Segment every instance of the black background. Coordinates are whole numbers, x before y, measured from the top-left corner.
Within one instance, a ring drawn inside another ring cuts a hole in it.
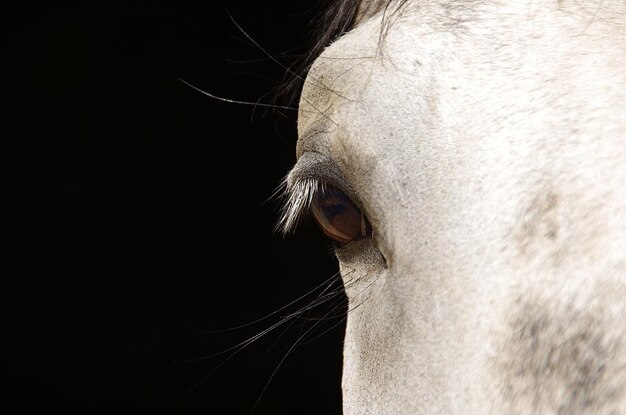
[[[3,134],[3,197],[6,243],[2,289],[4,312],[0,413],[7,414],[120,414],[124,413],[217,414],[285,414],[340,414],[341,341],[344,334],[342,296],[263,336],[232,357],[230,352],[211,357],[265,330],[286,315],[308,305],[316,293],[255,324],[229,331],[211,332],[252,322],[297,299],[335,274],[337,266],[328,242],[312,224],[305,224],[297,234],[284,238],[274,232],[280,201],[270,197],[295,160],[296,112],[225,103],[208,97],[181,83],[179,78],[219,96],[238,100],[269,103],[285,76],[285,67],[306,51],[312,38],[311,21],[321,6],[317,1],[272,0],[260,2],[219,0],[200,3],[162,2],[30,4],[3,10],[3,82],[8,131]],[[257,42],[279,62],[268,58],[232,21],[229,14]],[[333,305],[339,307],[320,322]]]

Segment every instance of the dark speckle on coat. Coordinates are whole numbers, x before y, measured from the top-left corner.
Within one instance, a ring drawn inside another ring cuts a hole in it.
[[[608,313],[609,299],[601,299],[588,307],[552,301],[520,297],[509,316],[506,338],[497,352],[494,365],[508,414],[615,414],[626,390],[626,351],[623,346],[625,331],[623,321]]]

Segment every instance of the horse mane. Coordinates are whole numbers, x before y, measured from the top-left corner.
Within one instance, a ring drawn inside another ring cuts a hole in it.
[[[277,90],[274,99],[274,104],[291,105],[296,101],[306,76],[314,61],[318,58],[325,48],[341,36],[352,29],[360,15],[372,15],[384,9],[383,18],[391,4],[397,3],[395,11],[398,11],[408,0],[322,0],[320,6],[310,25],[311,31],[310,37],[311,41],[308,52],[298,58],[288,69],[283,81]],[[381,40],[387,28],[384,24],[381,33]]]
[[[311,32],[309,38],[312,43],[309,47],[308,52],[298,58],[288,69],[285,78],[277,90],[273,101],[280,103],[293,104],[296,100],[307,73],[315,60],[329,44],[352,28],[356,20],[361,0],[324,0],[318,10],[311,23]]]

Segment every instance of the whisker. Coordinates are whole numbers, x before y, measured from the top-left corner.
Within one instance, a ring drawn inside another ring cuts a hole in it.
[[[347,320],[349,314],[365,303],[369,299],[369,295],[368,297],[358,304],[350,308],[349,306],[345,313],[340,314],[336,316],[330,317],[326,317],[322,320],[327,321],[337,318],[342,318],[338,322],[334,324],[329,328],[320,334],[311,339],[310,339],[303,343],[301,343],[301,346],[312,342],[319,338]],[[358,293],[362,293],[367,290],[368,290],[375,281],[374,280]],[[339,307],[348,303],[347,298],[344,298],[344,304],[340,304],[333,310],[331,312],[335,311]],[[357,278],[351,283],[354,284],[362,278]]]
[[[324,321],[331,320],[341,317],[336,315],[335,316],[327,317],[327,315],[332,313],[338,309],[346,304],[346,299],[342,297],[338,297],[339,292],[335,297],[337,301],[330,303],[328,308],[325,309],[325,312],[329,312],[322,317],[297,317],[298,320],[311,321]]]
[[[326,334],[330,332],[337,327],[342,324],[347,320],[347,315],[340,315],[342,316],[337,316],[337,318],[341,317],[340,321],[337,322],[330,327],[314,337],[306,341],[301,343],[300,346],[303,346],[309,344],[322,337]],[[323,321],[329,321],[329,319],[327,319]]]
[[[336,273],[326,280],[294,300],[274,311],[262,317],[250,322],[237,326],[224,329],[214,330],[198,330],[199,332],[206,333],[221,333],[233,331],[253,325],[265,320],[277,314],[287,308],[295,304],[299,301],[303,299],[311,294],[318,289],[323,285],[329,282],[333,282],[339,277],[339,273]],[[322,292],[323,294],[328,287]]]
[[[370,290],[370,294],[362,301],[358,304],[347,310],[347,314],[351,313],[352,312],[362,305],[369,299],[371,295],[371,291]],[[363,293],[364,292],[370,288],[376,281],[378,279],[375,279],[369,283],[364,289],[359,292],[359,294]]]
[[[345,320],[347,313],[344,315],[343,313],[332,317],[328,317],[329,314],[333,313],[341,307],[344,307],[347,303],[347,298],[344,296],[340,296],[337,301],[332,304],[332,308],[324,310],[329,312],[327,312],[324,317],[319,318],[315,319],[311,318],[305,318],[300,316],[296,316],[296,318],[301,320],[312,321],[328,321],[332,319],[344,317]],[[344,285],[342,283],[341,287],[330,293],[326,299],[322,301],[320,301],[311,308],[321,305],[324,301],[328,301],[340,295],[345,293]],[[360,280],[360,277],[352,281],[354,283]],[[352,273],[350,272],[343,277],[350,275]],[[292,320],[292,324],[296,320],[295,318]],[[317,338],[321,337],[321,335],[314,337]],[[311,341],[307,341],[307,342],[303,344],[307,344]],[[328,330],[321,334],[324,335]],[[339,276],[339,273],[334,274]],[[340,322],[336,324],[340,324]],[[336,325],[332,326],[335,327]]]
[[[188,389],[188,392],[191,392],[201,385],[201,384],[235,356],[247,347],[265,335],[308,310],[312,308],[310,304],[295,312],[287,315],[277,322],[253,336],[235,345],[216,353],[198,358],[179,361],[175,361],[174,363],[194,363],[207,360],[225,353],[231,351],[233,352],[229,355],[216,366],[206,375]],[[323,302],[333,298],[337,295],[337,291],[332,297],[327,295],[317,301],[311,302],[317,305],[322,304]],[[339,273],[335,273],[332,277],[324,282],[331,281],[331,283],[326,287],[325,291],[334,283],[333,279],[337,279],[339,277]],[[321,283],[317,288],[325,283]]]
[[[247,346],[286,322],[289,319],[283,319],[265,329],[253,336],[235,345],[218,352],[208,355],[197,358],[182,360],[178,361],[174,361],[174,363],[194,363],[211,359],[212,358],[234,350],[235,350],[235,354],[237,353]],[[225,360],[230,359],[231,355]]]
[[[249,339],[223,351],[202,358],[179,361],[173,363],[185,363],[196,362],[206,360],[229,351],[235,350],[223,360],[206,375],[188,389],[187,392],[191,392],[197,388],[216,372],[220,368],[223,366],[235,356],[255,341],[272,330],[285,322],[284,319],[265,330]]]
[[[247,64],[260,63],[268,61],[272,61],[272,58],[265,56],[266,57],[254,58],[256,59],[243,60],[239,60],[228,58],[225,59],[226,62],[234,64],[239,64],[243,65]],[[285,55],[280,55],[281,58],[290,59],[296,58],[300,56],[301,55],[289,55],[283,54]]]
[[[174,363],[193,363],[208,360],[212,358],[234,350],[238,353],[239,351],[286,322],[294,318],[329,299],[328,295],[319,301],[315,301],[293,313],[288,314],[282,317],[281,320],[275,323],[253,336],[235,345],[218,352],[197,358],[178,361],[174,361]]]
[[[181,82],[195,90],[213,99],[218,100],[224,102],[243,105],[247,105],[257,107],[265,107],[275,109],[283,109],[297,111],[298,109],[293,107],[262,103],[258,102],[243,101],[220,97],[203,90],[193,85],[181,78],[178,78]]]
[[[250,36],[235,20],[231,13],[227,10],[226,12],[229,17],[233,23],[237,28],[247,39],[270,59],[290,74],[296,77],[301,81],[305,81],[305,78],[301,75],[294,71],[288,66],[284,64],[279,61],[270,53]],[[309,76],[309,80],[310,79],[314,81],[328,91],[333,93],[340,97],[350,101],[352,100],[336,91],[331,88],[319,80]]]
[[[318,300],[315,301],[305,307],[294,313],[285,316],[285,318],[293,318],[298,317],[305,312],[311,310],[327,301],[328,301],[334,298],[338,295],[341,294],[343,290],[337,290],[325,295]]]
[[[269,378],[256,401],[250,413],[252,415],[257,407],[263,396],[267,390],[271,382],[274,378],[278,371],[292,351],[299,345],[300,341],[318,325],[319,325],[321,321],[318,321],[310,328],[297,338],[293,345],[289,348],[285,354],[279,362],[277,366],[272,373]]]
[[[319,301],[322,296],[324,295],[327,290],[331,288],[334,283],[341,279],[340,273],[336,273],[329,279],[325,281],[331,281],[327,286],[316,298],[313,302]],[[289,330],[298,319],[302,319],[302,317],[296,316],[295,318],[291,318],[291,322],[275,340],[269,349],[271,350],[278,342],[283,335]],[[310,310],[305,310],[308,311]]]
[[[240,30],[243,35],[251,41],[254,45],[288,73],[294,76],[303,81],[305,80],[303,77],[294,71],[288,66],[285,65],[279,61],[271,54],[250,36],[235,20],[233,16],[226,10],[227,14],[235,26]],[[300,97],[307,102],[307,104],[317,111],[318,113],[326,118],[335,125],[338,125],[334,120],[311,102],[304,97]],[[347,100],[351,100],[344,96],[333,90],[324,84],[320,81],[311,77],[309,78],[322,86],[329,91]]]
[[[239,70],[228,75],[223,78],[223,82],[228,82],[238,78],[246,77],[253,78],[264,81],[267,83],[276,83],[276,80],[257,72],[251,71],[247,71]],[[294,107],[289,107],[295,110],[297,109]],[[262,96],[268,95],[270,93],[267,93]],[[272,104],[266,104],[269,105],[274,105]],[[275,106],[278,107],[278,105]]]
[[[331,56],[325,56],[321,55],[317,57],[317,59],[324,60],[366,60],[364,59],[370,60],[375,58],[377,56],[363,56],[351,57]]]

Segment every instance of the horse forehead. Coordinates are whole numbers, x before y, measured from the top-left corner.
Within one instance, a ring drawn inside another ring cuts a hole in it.
[[[318,125],[326,125],[328,129],[351,124],[344,118],[353,110],[364,104],[364,93],[367,89],[371,93],[385,86],[389,87],[398,83],[398,78],[394,76],[385,83],[372,82],[374,76],[382,70],[387,71],[388,68],[381,64],[381,58],[387,60],[389,56],[381,57],[381,41],[382,19],[375,16],[360,21],[354,29],[334,42],[322,52],[312,65],[306,78],[300,100],[298,121],[299,137],[299,148],[307,144],[310,129],[319,130]],[[414,42],[408,39],[411,34],[411,30],[400,30],[409,22],[396,22],[393,39],[385,38],[385,53],[389,53],[391,48],[399,43],[409,45]],[[406,48],[404,55],[416,55],[417,51],[413,48]],[[411,61],[410,57],[404,56],[395,61],[395,65],[405,61]],[[345,108],[344,117],[337,115]],[[389,76],[396,72],[394,67]],[[399,37],[406,40],[398,42]],[[393,54],[398,58],[398,53]]]
[[[372,94],[379,94],[386,88],[401,84],[401,79],[410,80],[425,75],[440,56],[450,56],[450,52],[444,44],[456,31],[455,22],[474,20],[475,10],[482,1],[471,2],[473,6],[451,8],[444,2],[420,2],[413,0],[394,1],[384,0],[363,0],[359,5],[354,28],[329,45],[313,63],[306,78],[300,101],[299,124],[301,133],[313,122],[317,123],[319,117],[330,119],[342,104],[363,104],[363,92],[369,89]]]
[[[425,77],[436,78],[439,85],[452,74],[462,73],[476,84],[475,79],[484,79],[487,72],[498,73],[504,84],[508,83],[505,78],[526,78],[531,82],[542,81],[552,71],[562,71],[564,65],[579,66],[574,44],[580,44],[580,58],[586,58],[585,54],[605,55],[618,54],[616,67],[623,68],[624,34],[626,30],[626,3],[591,0],[583,4],[573,1],[504,2],[476,1],[453,5],[446,1],[423,2],[412,0],[393,2],[386,0],[364,0],[360,4],[355,27],[326,48],[313,64],[306,79],[301,96],[298,127],[302,143],[306,141],[312,124],[350,125],[336,113],[342,108],[349,109],[343,113],[350,119],[351,111],[363,103],[364,93],[369,93],[370,97],[383,96],[391,87],[402,88],[403,82],[414,91],[420,89],[418,85]],[[557,59],[553,49],[560,49],[564,55]],[[547,71],[536,70],[541,65],[548,65]],[[530,57],[536,61],[534,65],[528,65]],[[520,66],[523,60],[527,64],[525,70]],[[419,106],[413,106],[412,110],[419,111]],[[403,109],[411,109],[408,102]],[[559,62],[564,56],[567,62]],[[437,73],[442,68],[445,74]]]

